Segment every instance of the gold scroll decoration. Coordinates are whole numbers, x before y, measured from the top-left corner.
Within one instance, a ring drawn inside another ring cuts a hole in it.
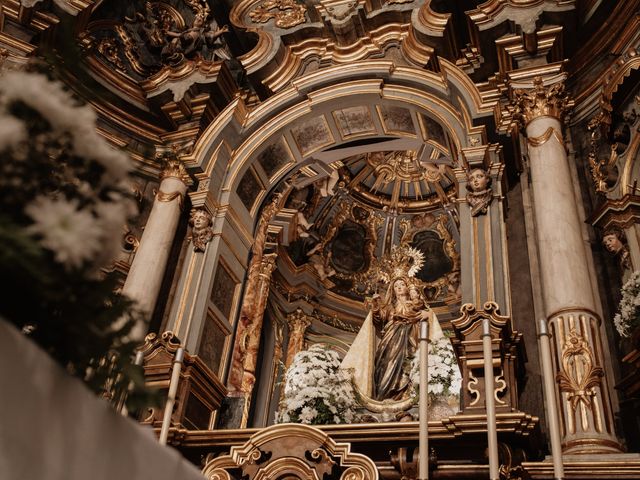
[[[592,400],[596,393],[593,389],[601,384],[600,378],[604,376],[603,368],[594,365],[593,353],[585,340],[573,327],[565,338],[565,343],[562,350],[561,363],[561,371],[555,376],[561,391],[568,394],[567,400],[574,411],[581,402],[588,410],[592,410]]]

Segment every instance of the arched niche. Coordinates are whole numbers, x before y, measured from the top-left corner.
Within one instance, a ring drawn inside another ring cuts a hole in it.
[[[442,72],[438,74],[408,67],[396,67],[389,61],[370,61],[326,69],[295,80],[289,87],[250,111],[239,97],[220,113],[200,138],[191,154],[182,158],[198,180],[198,189],[190,194],[194,208],[204,208],[214,215],[214,237],[203,254],[189,249],[171,309],[169,327],[183,338],[189,350],[197,353],[208,322],[224,326],[225,345],[220,353],[228,360],[220,363],[218,374],[223,377],[228,369],[232,338],[242,301],[243,285],[261,212],[273,191],[283,189],[282,182],[298,171],[297,183],[328,177],[345,156],[381,151],[410,150],[444,159],[457,185],[452,204],[460,219],[468,223],[459,233],[459,250],[467,253],[461,259],[462,297],[467,301],[497,300],[508,314],[507,278],[501,201],[495,202],[486,219],[470,220],[466,203],[467,172],[472,168],[483,168],[493,180],[495,197],[499,199],[502,170],[500,148],[487,144],[484,126],[475,126],[473,121],[493,115],[492,104],[485,101],[467,76],[450,63],[442,60]],[[214,301],[221,288],[226,292],[223,308]],[[273,337],[264,344],[274,353],[277,339]],[[278,233],[276,224],[270,232]]]

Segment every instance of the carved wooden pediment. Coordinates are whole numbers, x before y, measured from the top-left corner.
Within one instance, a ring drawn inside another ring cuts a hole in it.
[[[238,478],[257,480],[279,478],[320,480],[327,474],[331,474],[333,478],[348,480],[375,480],[379,478],[374,462],[364,455],[351,452],[349,443],[336,443],[325,433],[314,427],[298,424],[281,424],[261,430],[242,445],[232,447],[230,453],[208,461],[202,472],[208,480],[229,480]]]

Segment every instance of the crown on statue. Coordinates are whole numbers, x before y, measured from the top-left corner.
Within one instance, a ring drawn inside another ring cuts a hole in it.
[[[390,253],[381,258],[379,269],[380,269],[380,276],[383,281],[387,282],[394,278],[403,276],[414,277],[420,270],[424,264],[424,254],[419,250],[404,244],[396,246],[392,246]]]

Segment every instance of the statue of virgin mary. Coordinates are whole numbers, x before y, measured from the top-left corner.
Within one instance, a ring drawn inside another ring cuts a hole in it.
[[[369,313],[350,349],[342,363],[341,368],[351,370],[356,385],[361,393],[377,401],[388,400],[403,400],[411,395],[411,362],[417,352],[418,342],[419,323],[424,320],[428,321],[429,340],[436,341],[444,336],[435,314],[428,305],[422,291],[425,284],[409,274],[418,268],[396,268],[383,297],[376,295],[368,302]],[[376,328],[380,333],[380,340],[376,343]]]

